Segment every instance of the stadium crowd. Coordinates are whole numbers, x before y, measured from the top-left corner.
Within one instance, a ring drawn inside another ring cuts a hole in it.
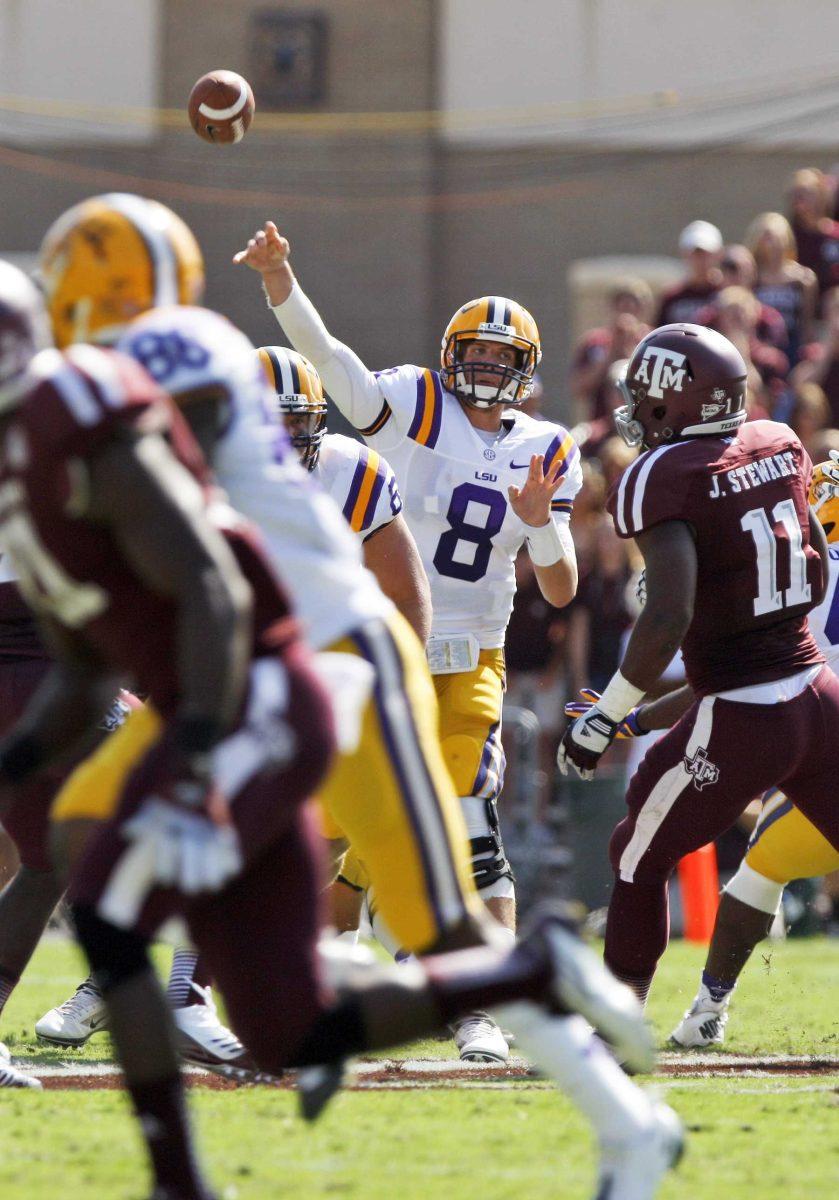
[[[517,562],[518,590],[507,639],[510,702],[533,710],[540,721],[543,806],[561,782],[551,769],[564,725],[563,708],[586,685],[601,691],[618,665],[627,635],[639,610],[636,592],[639,564],[635,544],[618,538],[605,507],[608,493],[637,453],[617,436],[611,413],[624,402],[618,386],[635,345],[654,327],[685,320],[719,330],[737,346],[748,366],[748,419],[770,418],[790,424],[815,464],[839,448],[839,176],[808,167],[795,172],[786,188],[785,210],[757,214],[744,230],[742,242],[726,243],[722,231],[705,219],[692,220],[681,232],[677,245],[684,269],[681,279],[657,297],[644,278],[627,276],[614,282],[603,324],[586,331],[572,350],[569,380],[572,432],[583,456],[583,485],[574,505],[572,527],[580,573],[577,597],[563,610],[552,609],[541,597],[529,557],[523,550]],[[788,917],[804,933],[823,926],[839,930],[839,880],[828,876],[819,889],[804,883],[800,900],[790,896]],[[739,863],[749,828],[749,817],[720,849],[722,867]],[[539,417],[543,393],[537,387],[526,408]],[[623,756],[622,783],[635,764],[634,755]]]

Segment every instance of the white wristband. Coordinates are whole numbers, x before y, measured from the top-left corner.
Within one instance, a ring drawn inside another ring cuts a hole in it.
[[[615,673],[597,702],[596,707],[602,711],[610,720],[618,722],[622,721],[632,709],[640,703],[646,693],[629,682],[618,669]]]
[[[525,525],[526,537],[529,554],[533,563],[538,566],[547,567],[552,565],[566,557],[566,550],[559,530],[554,520],[550,516],[546,525],[536,527]]]

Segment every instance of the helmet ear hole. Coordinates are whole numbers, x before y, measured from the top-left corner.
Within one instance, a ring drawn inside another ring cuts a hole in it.
[[[660,405],[655,407],[652,412],[653,417],[657,420],[662,420],[665,418],[667,411],[666,406]]]

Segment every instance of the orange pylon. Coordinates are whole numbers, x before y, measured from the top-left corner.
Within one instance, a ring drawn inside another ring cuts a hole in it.
[[[678,871],[684,915],[684,936],[687,941],[708,943],[712,936],[719,899],[719,883],[715,845],[710,843],[680,859]]]

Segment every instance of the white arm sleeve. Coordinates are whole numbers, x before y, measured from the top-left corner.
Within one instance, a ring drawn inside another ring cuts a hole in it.
[[[318,312],[296,281],[288,298],[282,305],[269,306],[295,349],[310,359],[320,374],[325,389],[340,411],[356,429],[362,430],[373,424],[381,412],[385,399],[375,375],[369,371],[353,351],[330,334]]]

